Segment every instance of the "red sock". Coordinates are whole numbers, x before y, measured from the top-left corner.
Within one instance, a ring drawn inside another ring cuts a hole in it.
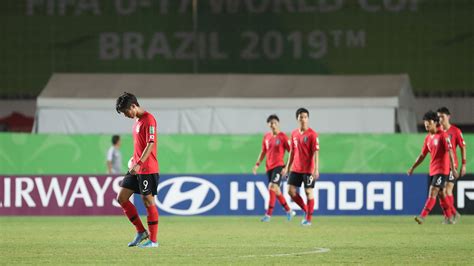
[[[137,211],[135,207],[131,202],[127,200],[127,201],[121,204],[121,206],[125,215],[127,216],[130,221],[135,226],[136,230],[136,231],[140,233],[145,231],[145,229],[141,221]]]
[[[312,216],[314,208],[314,200],[315,202],[314,198],[312,199],[308,199],[307,202],[307,210],[308,210],[306,214],[306,220],[310,222],[311,222],[312,218]]]
[[[294,202],[297,203],[304,212],[307,212],[306,206],[303,200],[299,194],[297,193],[296,192],[295,196],[291,197]]]
[[[283,194],[281,194],[277,196],[277,198],[279,202],[284,208],[287,213],[288,211],[289,213],[290,209]]]
[[[452,216],[451,207],[449,201],[450,200],[446,197],[442,197],[444,198],[440,198],[441,204],[442,209],[443,207],[443,212],[444,212],[446,217],[449,218]]]
[[[269,192],[270,196],[268,209],[266,214],[269,216],[273,216],[272,215],[274,208],[276,199],[276,195],[274,191],[270,189],[269,188]]]
[[[449,217],[446,211],[448,207],[446,205],[446,201],[448,200],[445,201],[440,198],[442,197],[439,197],[439,203],[442,210],[443,214],[445,218],[449,218]]]
[[[455,207],[454,201],[454,197],[453,195],[448,195],[447,197],[449,205],[450,203],[451,211],[452,215],[455,215],[457,213],[457,209]]]
[[[146,208],[147,210],[147,219],[148,227],[150,234],[150,240],[155,243],[157,242],[158,225],[159,215],[157,208],[155,205],[151,205]]]
[[[429,197],[426,201],[425,205],[422,211],[420,216],[423,218],[424,218],[429,214],[436,203],[436,198],[433,198]]]

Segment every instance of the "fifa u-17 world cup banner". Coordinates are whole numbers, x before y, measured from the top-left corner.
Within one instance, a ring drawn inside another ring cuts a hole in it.
[[[10,68],[0,75],[1,95],[5,90],[15,95],[20,92],[38,95],[53,73],[63,72],[90,73],[254,73],[317,74],[322,75],[408,73],[415,90],[431,94],[447,88],[454,92],[471,88],[474,81],[472,58],[472,13],[474,1],[470,0],[250,0],[208,0],[202,1],[180,0],[1,0],[0,5],[0,23],[8,26],[8,35],[0,43],[0,59]]]
[[[121,215],[122,211],[115,199],[123,176],[82,176],[0,176],[0,215]],[[409,177],[404,174],[323,174],[316,184],[314,191],[316,200],[315,207],[315,215],[392,215],[415,214],[420,211],[426,198],[428,186],[425,175],[420,174]],[[162,175],[156,201],[161,215],[262,215],[268,205],[269,196],[266,177],[262,175],[234,174],[225,175]],[[135,195],[131,200],[135,202],[140,213],[145,215],[145,210],[139,195]],[[282,186],[287,201],[294,210],[300,209],[287,195],[287,185],[285,181]],[[277,201],[274,214],[284,214]],[[472,199],[468,196],[463,206],[471,206]],[[301,197],[305,198],[303,190]]]

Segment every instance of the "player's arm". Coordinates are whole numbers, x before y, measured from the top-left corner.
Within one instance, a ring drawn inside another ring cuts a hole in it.
[[[422,153],[417,157],[417,158],[415,162],[412,167],[411,166],[407,172],[408,175],[412,175],[414,170],[422,163],[426,156],[426,154]]]
[[[312,148],[314,152],[314,156],[315,166],[314,171],[312,174],[315,180],[319,179],[320,174],[319,171],[319,147],[320,149],[319,137],[316,135],[313,140],[313,143]]]
[[[294,149],[292,148],[289,153],[288,160],[286,165],[283,169],[281,173],[282,176],[285,176],[290,170],[291,169],[294,157]]]
[[[139,161],[143,163],[144,162],[148,159],[149,155],[152,153],[155,143],[153,142],[148,142],[147,146],[145,147],[144,152],[143,152],[141,157],[140,157]]]
[[[291,148],[291,146],[290,141],[286,135],[284,135],[284,149],[288,152],[290,152]]]
[[[460,177],[464,176],[466,173],[466,164],[467,160],[466,153],[466,146],[464,145],[460,147],[462,157],[462,161],[461,168],[459,174],[460,172]]]
[[[457,169],[455,168],[454,157],[453,150],[451,149],[449,149],[450,168],[451,169],[453,169],[453,174],[455,178],[458,178],[459,177]]]
[[[267,151],[267,147],[265,143],[265,137],[264,135],[261,146],[261,150],[259,154],[256,162],[252,170],[253,174],[256,174],[258,168],[260,164],[263,160],[265,156]]]
[[[466,154],[466,144],[461,131],[459,129],[458,131],[458,140],[457,142],[460,148],[461,152],[461,156],[462,160],[461,167],[459,174],[460,177],[464,176],[466,173],[466,163],[467,159]]]
[[[266,152],[262,149],[260,152],[256,162],[252,170],[253,174],[255,175],[257,172],[257,170],[260,165],[260,164],[263,160],[266,154]]]
[[[136,174],[142,163],[143,163],[147,160],[149,156],[152,152],[154,148],[155,143],[153,142],[148,142],[148,143],[143,152],[141,156],[138,161],[139,162],[135,162],[135,164],[130,171],[131,174]]]
[[[454,177],[456,178],[459,176],[458,173],[457,169],[455,168],[454,155],[450,138],[446,135],[445,138],[445,148],[448,150],[450,163],[450,169],[452,169]]]
[[[319,179],[320,174],[319,171],[319,151],[317,151],[319,150],[315,151],[314,155],[315,167],[313,174],[314,179]]]

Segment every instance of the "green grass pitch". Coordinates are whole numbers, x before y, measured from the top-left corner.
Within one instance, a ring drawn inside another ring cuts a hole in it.
[[[134,232],[133,228],[126,218],[121,216],[113,217],[0,217],[0,251],[1,263],[12,264],[127,264],[142,265],[146,263],[161,264],[250,264],[254,265],[269,264],[380,264],[474,264],[474,217],[463,216],[460,223],[455,225],[441,225],[442,216],[430,216],[424,225],[418,225],[409,216],[316,217],[311,228],[304,228],[299,225],[300,216],[288,223],[282,216],[275,216],[270,223],[261,223],[258,217],[174,217],[164,216],[160,218],[159,233],[160,247],[155,249],[128,248],[127,243],[132,239]]]

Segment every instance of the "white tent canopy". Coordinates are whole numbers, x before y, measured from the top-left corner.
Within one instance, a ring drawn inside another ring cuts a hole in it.
[[[35,131],[42,133],[129,133],[133,122],[115,112],[115,99],[125,91],[135,94],[141,106],[156,116],[159,131],[166,134],[185,133],[214,134],[245,134],[260,133],[268,129],[265,122],[268,115],[275,113],[280,117],[282,130],[287,132],[296,127],[295,112],[298,107],[306,107],[310,112],[310,125],[320,132],[343,133],[386,133],[395,132],[397,123],[402,132],[416,132],[416,121],[414,109],[414,95],[407,75],[348,76],[292,75],[205,74],[54,74],[38,98]]]

